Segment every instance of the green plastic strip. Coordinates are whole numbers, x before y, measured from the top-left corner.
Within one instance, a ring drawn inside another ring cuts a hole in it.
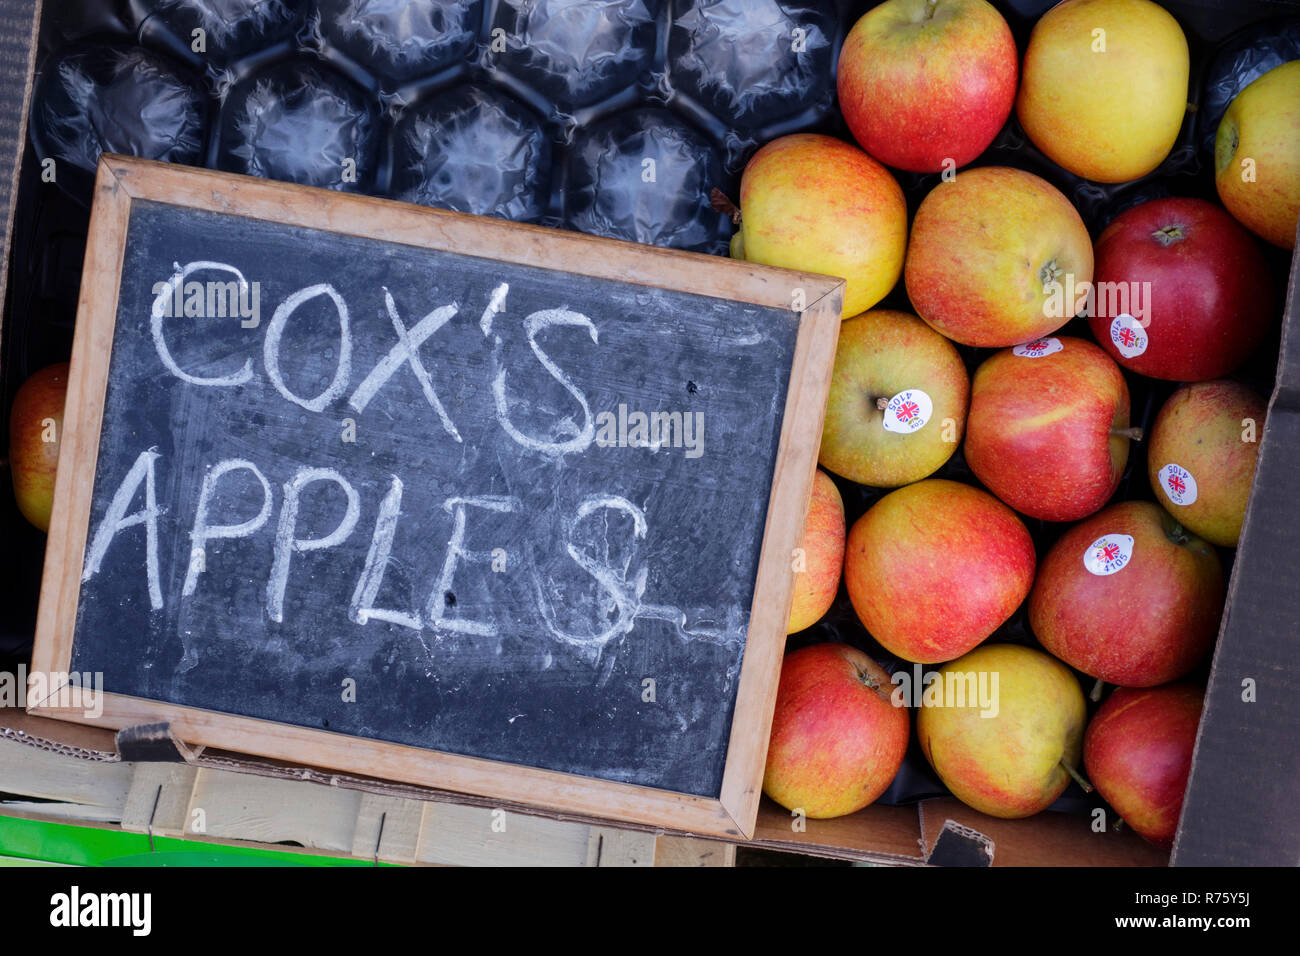
[[[335,857],[253,847],[233,846],[169,837],[154,837],[152,851],[148,835],[113,829],[31,820],[0,815],[0,866],[47,863],[89,866],[307,866],[312,867],[373,866],[373,862],[347,857]]]

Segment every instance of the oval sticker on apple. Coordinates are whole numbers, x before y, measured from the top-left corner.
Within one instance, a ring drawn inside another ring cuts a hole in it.
[[[907,389],[896,394],[889,402],[884,412],[883,427],[888,431],[905,434],[915,433],[928,422],[933,412],[932,400],[924,391],[917,389]]]
[[[1193,504],[1198,498],[1197,484],[1193,476],[1185,469],[1174,463],[1169,463],[1162,467],[1158,473],[1159,484],[1167,498],[1175,505],[1184,506]]]
[[[1110,335],[1113,344],[1122,355],[1131,358],[1140,355],[1146,351],[1149,343],[1149,337],[1146,329],[1131,315],[1125,313],[1118,316],[1111,322]]]
[[[1095,540],[1089,547],[1083,557],[1084,566],[1092,574],[1102,576],[1111,575],[1123,569],[1131,559],[1134,547],[1134,540],[1132,536],[1121,534],[1106,534]]]
[[[1031,342],[1016,346],[1012,350],[1014,355],[1021,357],[1037,358],[1063,351],[1063,346],[1059,339],[1051,337],[1036,340]]]

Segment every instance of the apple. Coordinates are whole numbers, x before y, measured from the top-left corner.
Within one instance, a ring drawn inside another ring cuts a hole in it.
[[[1273,322],[1272,278],[1258,242],[1220,207],[1201,199],[1160,198],[1132,207],[1115,218],[1100,235],[1095,248],[1095,291],[1089,322],[1098,341],[1121,365],[1143,375],[1174,381],[1199,381],[1224,375],[1239,366],[1260,344]]]
[[[920,664],[950,661],[977,646],[1013,614],[1031,589],[1036,561],[1033,543],[1025,526],[1009,508],[987,493],[966,484],[942,479],[927,479],[893,491],[879,500],[853,525],[848,538],[845,561],[845,579],[851,602],[862,624],[881,645],[897,656]]]
[[[1100,708],[1086,729],[1083,754],[1087,776],[1097,791],[1128,825],[1151,843],[1164,848],[1172,848],[1187,785],[1204,696],[1200,688],[1182,683],[1147,689],[1117,688]]]
[[[68,363],[58,363],[41,369],[28,378],[17,391],[10,412],[9,455],[15,499],[20,512],[29,522],[42,531],[48,532],[52,513],[56,470],[58,461],[69,368]]]
[[[1077,669],[1104,682],[1133,687],[1146,687],[1167,683],[1188,673],[1205,655],[1214,640],[1224,602],[1224,575],[1214,547],[1186,530],[1158,505],[1142,500],[1114,504],[1068,530],[1049,551],[1043,561],[1029,601],[1029,622],[1040,643],[1050,652]]]
[[[966,706],[958,706],[959,700],[944,693],[941,706],[920,706],[917,719],[917,737],[925,757],[954,796],[978,811],[1001,818],[1022,818],[1051,806],[1077,773],[1086,717],[1085,699],[1075,676],[1062,663],[1039,651],[1018,645],[998,644],[980,647],[939,669],[938,683],[946,688],[951,680],[965,685]],[[972,679],[977,683],[983,678],[995,707],[971,706],[969,690]]]
[[[819,469],[815,472],[812,492],[799,554],[795,567],[793,598],[787,629],[787,635],[803,630],[817,622],[830,608],[838,591],[841,576],[846,536],[845,512],[841,496],[832,479]]]
[[[851,317],[871,307],[891,291],[900,276],[907,240],[907,212],[901,188],[887,169],[854,145],[820,134],[792,134],[770,142],[753,154],[742,175],[740,195],[742,248],[747,261],[843,278],[847,282],[841,317]]]
[[[870,155],[890,166],[922,174],[966,165],[980,155],[1000,132],[1014,105],[1019,60],[1012,32],[1000,13],[985,0],[887,0],[860,17],[841,48],[837,74],[838,97],[843,115],[856,140]]]
[[[787,810],[801,810],[809,818],[828,818],[855,812],[878,798],[890,785],[904,758],[910,734],[908,709],[891,703],[893,688],[888,672],[862,652],[844,643],[813,645],[790,653],[783,661],[773,719],[763,785],[764,793]]]
[[[1293,250],[1300,213],[1300,59],[1276,67],[1249,84],[1230,104],[1217,130],[1215,146],[1215,181],[1220,199],[1237,220],[1273,245]]]
[[[922,201],[915,218],[905,264],[906,289],[917,314],[940,333],[961,344],[998,348],[1020,344],[1048,335],[1074,317],[1074,311],[1057,307],[1060,303],[1059,284],[1071,277],[1076,284],[1093,279],[1093,244],[1077,211],[1057,189],[1032,173],[1005,167],[982,167],[958,173],[952,181],[939,183]]]
[[[994,354],[977,369],[973,381],[965,449],[966,460],[976,477],[1005,503],[1025,515],[1051,521],[1073,521],[1098,511],[1115,492],[1128,458],[1130,436],[1138,433],[1129,428],[1130,399],[1126,382],[1118,366],[1098,346],[1076,337],[1051,337]]]
[[[1152,427],[1148,450],[1148,475],[1158,500],[1183,526],[1215,545],[1235,547],[1238,543],[1253,480],[1267,407],[1264,399],[1245,386],[1231,381],[1218,380],[1185,386],[1173,394],[1163,406]]]
[[[1103,184],[1125,182],[1149,174],[1168,156],[1176,141],[1188,103],[1189,55],[1186,39],[1176,19],[1158,5],[1147,0],[1065,0],[1046,12],[1033,28],[1025,54],[1022,81],[1016,105],[1018,119],[1030,139],[1049,159],[1072,173]]]
[[[820,450],[820,465],[855,482],[880,487],[895,487],[927,477],[949,460],[961,440],[969,392],[968,375],[959,353],[947,339],[913,316],[897,311],[873,310],[842,323],[833,371]]]

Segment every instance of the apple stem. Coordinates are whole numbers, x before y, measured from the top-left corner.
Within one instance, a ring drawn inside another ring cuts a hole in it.
[[[1143,429],[1136,427],[1131,427],[1127,428],[1113,428],[1109,430],[1112,436],[1129,438],[1130,440],[1141,441],[1144,435]]]
[[[864,670],[855,668],[857,677],[861,683],[873,690],[878,692],[880,689],[880,684],[871,674]]]
[[[733,225],[739,225],[741,221],[741,210],[735,203],[718,188],[714,187],[711,191],[709,196],[711,209],[729,216]]]
[[[1152,237],[1163,247],[1167,247],[1183,239],[1185,236],[1182,225],[1174,224],[1157,230],[1152,233]]]
[[[1062,760],[1059,765],[1065,769],[1072,779],[1083,789],[1085,793],[1091,793],[1094,788],[1076,769],[1068,765]]]
[[[1056,259],[1051,259],[1039,270],[1039,277],[1046,293],[1046,287],[1059,279],[1063,272]]]
[[[880,410],[887,410],[890,400],[885,397],[879,397],[875,399],[875,407]]]
[[[1104,688],[1105,682],[1102,678],[1098,678],[1093,687],[1089,695],[1090,700],[1096,702],[1100,700]]]
[[[1120,832],[1124,829],[1125,823],[1122,817],[1117,816],[1114,824],[1113,828],[1116,833]]]

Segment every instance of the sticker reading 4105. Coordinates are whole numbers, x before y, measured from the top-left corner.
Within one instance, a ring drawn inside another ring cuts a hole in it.
[[[1111,322],[1110,333],[1112,342],[1120,353],[1125,357],[1132,358],[1145,352],[1149,344],[1149,337],[1146,329],[1131,315],[1125,313],[1118,316]]]
[[[1132,536],[1121,534],[1106,534],[1095,540],[1084,553],[1083,560],[1084,566],[1092,574],[1102,576],[1113,574],[1123,569],[1130,562],[1134,548],[1134,540]]]
[[[1193,504],[1197,499],[1198,494],[1196,481],[1189,471],[1174,463],[1170,463],[1163,466],[1158,473],[1159,484],[1168,499],[1175,505],[1186,506]]]
[[[1031,342],[1016,346],[1012,350],[1013,354],[1019,357],[1037,358],[1053,354],[1063,350],[1063,344],[1055,336],[1036,340]]]
[[[932,400],[924,391],[917,389],[907,389],[896,394],[888,403],[885,409],[882,426],[888,431],[905,434],[916,432],[928,422],[933,412]]]

